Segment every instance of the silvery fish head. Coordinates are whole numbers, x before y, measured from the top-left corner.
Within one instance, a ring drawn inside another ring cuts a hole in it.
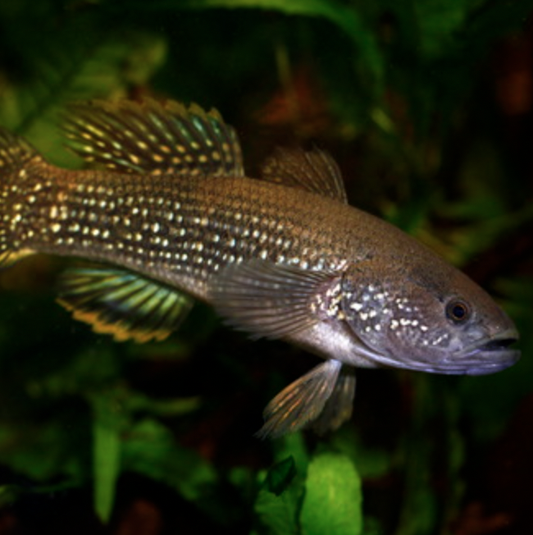
[[[373,363],[421,371],[448,374],[464,374],[475,375],[493,373],[513,365],[520,358],[520,352],[508,346],[518,339],[518,333],[512,321],[484,290],[459,271],[436,258],[439,262],[414,268],[367,266],[354,266],[345,273],[342,285],[342,307],[347,323],[360,344],[360,352]]]

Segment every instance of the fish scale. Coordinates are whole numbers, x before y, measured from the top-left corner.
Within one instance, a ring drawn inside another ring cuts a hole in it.
[[[155,176],[147,185],[140,177],[108,173],[104,180],[95,180],[92,171],[82,175],[76,172],[63,171],[63,176],[56,176],[56,182],[64,188],[52,190],[44,188],[37,194],[38,209],[26,217],[20,229],[21,236],[31,228],[35,236],[23,242],[24,247],[57,254],[78,256],[97,261],[117,262],[117,255],[122,264],[170,283],[182,285],[197,297],[206,298],[206,282],[210,274],[229,263],[237,263],[254,258],[312,269],[322,269],[327,262],[331,269],[347,260],[349,247],[347,243],[334,257],[329,245],[335,237],[334,229],[343,224],[343,214],[335,212],[335,220],[331,221],[331,201],[303,191],[297,199],[287,195],[284,187],[245,179],[195,179],[182,188],[177,187],[174,177]],[[321,232],[313,236],[308,229],[317,223]],[[34,180],[47,183],[36,168]],[[311,203],[315,209],[311,214],[308,207]],[[192,280],[183,283],[182,276]]]
[[[279,149],[265,162],[261,179],[245,177],[240,148],[235,132],[214,109],[207,113],[199,107],[150,101],[140,102],[78,104],[69,110],[65,129],[74,149],[93,167],[85,171],[62,170],[46,162],[26,141],[0,130],[0,264],[8,265],[25,256],[39,252],[87,259],[92,265],[68,269],[60,278],[60,303],[99,332],[111,334],[118,340],[142,342],[164,339],[180,324],[196,298],[212,304],[228,324],[253,336],[283,339],[320,356],[324,361],[284,390],[266,407],[260,436],[276,436],[311,425],[321,433],[336,428],[351,416],[355,385],[354,367],[395,367],[435,373],[466,374],[492,373],[516,363],[520,353],[508,346],[519,337],[511,320],[479,286],[424,246],[386,222],[348,205],[339,169],[331,157],[320,150]]]

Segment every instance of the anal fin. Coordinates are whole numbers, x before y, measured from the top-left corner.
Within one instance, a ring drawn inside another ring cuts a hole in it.
[[[116,341],[132,340],[141,343],[153,340],[160,341],[165,339],[181,322],[191,307],[193,299],[167,286],[125,270],[104,267],[98,268],[77,268],[68,270],[61,276],[60,283],[61,290],[58,302],[72,312],[75,319],[91,324],[95,332],[112,334]]]
[[[20,260],[28,256],[36,254],[36,251],[29,249],[21,249],[17,251],[13,251],[9,249],[2,251],[0,247],[0,269],[8,268]]]

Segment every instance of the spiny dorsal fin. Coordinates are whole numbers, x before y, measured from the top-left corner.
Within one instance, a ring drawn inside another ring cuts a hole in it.
[[[0,127],[0,265],[0,269],[10,266],[20,259],[35,253],[32,249],[25,248],[16,250],[14,246],[13,225],[16,218],[20,218],[25,205],[20,202],[22,192],[28,189],[27,184],[31,174],[27,172],[26,166],[30,163],[43,163],[42,158],[29,143],[22,138]]]
[[[7,172],[14,169],[22,169],[27,162],[33,159],[38,160],[42,160],[34,148],[23,138],[8,131],[0,127],[0,172],[2,175]]]
[[[73,313],[74,318],[92,325],[95,332],[112,334],[117,341],[133,340],[139,343],[155,340],[159,341],[165,339],[177,327],[192,306],[192,299],[164,285],[125,270],[104,267],[100,268],[78,268],[67,270],[60,278],[61,293],[58,302]]]
[[[193,103],[188,109],[183,105],[173,101],[162,103],[147,98],[144,102],[120,101],[114,103],[99,101],[71,105],[64,126],[67,136],[71,141],[73,150],[87,161],[103,164],[109,169],[124,173],[170,173],[183,175],[244,176],[240,145],[234,129],[225,124],[220,114],[214,109],[208,112]]]
[[[326,196],[347,204],[347,198],[341,173],[336,163],[330,155],[318,149],[308,151],[298,148],[278,148],[271,157],[267,159],[262,168],[262,178],[267,181],[303,189],[315,193]]]

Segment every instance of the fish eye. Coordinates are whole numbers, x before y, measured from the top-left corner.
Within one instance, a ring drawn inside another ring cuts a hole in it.
[[[467,320],[470,316],[470,310],[468,306],[464,301],[459,300],[455,300],[449,302],[446,306],[446,315],[448,319],[455,323],[461,323]]]

